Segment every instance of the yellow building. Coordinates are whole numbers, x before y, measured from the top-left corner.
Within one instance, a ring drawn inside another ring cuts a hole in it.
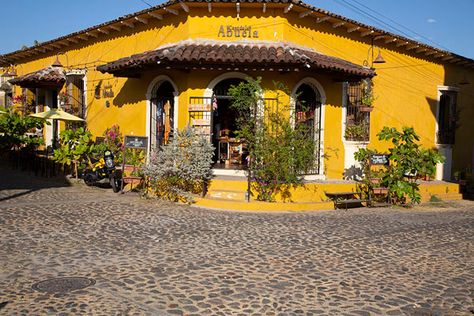
[[[426,147],[438,147],[448,160],[438,168],[437,178],[449,180],[453,172],[473,165],[474,161],[474,86],[474,60],[432,47],[392,33],[369,26],[297,1],[225,2],[217,0],[205,2],[175,0],[25,49],[0,56],[0,64],[6,72],[16,71],[15,94],[25,93],[34,106],[31,112],[59,106],[86,119],[88,128],[97,137],[107,128],[117,123],[126,135],[148,136],[150,149],[167,141],[175,130],[190,124],[209,136],[216,147],[216,174],[240,175],[239,169],[245,158],[242,145],[233,138],[235,118],[229,105],[228,88],[249,76],[261,78],[266,106],[276,104],[276,96],[290,104],[297,120],[313,126],[315,139],[319,145],[317,164],[308,179],[348,179],[356,168],[353,153],[360,147],[368,146],[383,151],[387,145],[378,141],[375,134],[384,126],[413,126]],[[367,84],[372,87],[376,99],[370,109],[360,106]],[[46,143],[51,144],[53,127],[45,127]],[[284,84],[290,91],[275,91],[274,80]],[[301,109],[302,102],[309,108]]]

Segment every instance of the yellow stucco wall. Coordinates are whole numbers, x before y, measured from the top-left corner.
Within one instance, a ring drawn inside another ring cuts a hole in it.
[[[212,80],[226,71],[194,71],[190,72],[171,70],[145,72],[140,79],[116,78],[109,74],[102,74],[95,70],[96,66],[124,57],[156,48],[162,45],[190,39],[236,40],[236,38],[219,37],[219,26],[250,26],[259,32],[258,40],[273,42],[283,41],[312,48],[321,53],[341,58],[360,65],[367,58],[371,40],[367,37],[361,38],[357,32],[348,33],[342,28],[334,28],[328,23],[316,23],[314,17],[300,18],[295,10],[283,14],[283,5],[269,5],[264,14],[260,4],[246,4],[241,6],[240,18],[236,17],[235,3],[229,4],[214,4],[210,13],[206,5],[190,4],[190,14],[180,11],[180,15],[166,14],[162,20],[150,19],[147,25],[138,23],[134,29],[123,26],[121,32],[112,32],[108,35],[102,34],[95,40],[76,44],[60,49],[59,59],[63,65],[72,68],[87,68],[87,124],[92,133],[97,136],[113,124],[119,124],[124,134],[145,135],[146,127],[146,94],[149,84],[158,75],[168,75],[178,89],[178,126],[185,127],[188,119],[187,107],[190,96],[203,96],[205,89]],[[464,70],[460,67],[445,67],[441,64],[409,55],[405,50],[387,46],[381,40],[374,43],[381,46],[381,52],[387,63],[376,67],[377,75],[374,80],[376,100],[374,110],[371,114],[371,124],[370,147],[385,150],[387,144],[378,142],[375,135],[384,126],[414,126],[424,146],[435,146],[436,110],[438,95],[437,85],[452,85],[459,81],[459,76]],[[292,90],[297,82],[306,77],[313,77],[322,85],[327,98],[325,103],[324,146],[326,157],[324,170],[327,178],[342,178],[344,166],[344,149],[342,131],[342,83],[333,81],[331,77],[316,71],[282,74],[276,72],[249,72],[250,77],[263,76],[263,88],[273,89],[272,80],[279,80]],[[474,118],[473,89],[470,85],[460,89],[458,100],[458,107],[461,113],[461,125],[456,143],[464,145],[455,147],[454,153],[455,163],[454,169],[467,166],[472,158],[474,128],[470,121]],[[17,68],[20,76],[52,64],[57,52],[52,52],[47,55],[19,64]],[[106,108],[104,98],[94,99],[94,89],[102,79],[102,85],[112,85],[115,97],[109,100],[112,105]],[[469,81],[474,84],[474,73],[465,71]]]

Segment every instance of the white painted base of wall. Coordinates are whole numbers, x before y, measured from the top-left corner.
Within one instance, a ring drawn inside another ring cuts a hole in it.
[[[452,145],[437,145],[437,147],[441,155],[442,154],[445,158],[445,162],[441,164],[437,164],[436,173],[436,180],[440,180],[449,181],[451,180],[452,168]]]
[[[228,176],[243,177],[247,177],[247,176],[244,170],[223,169],[213,169],[213,175],[218,176]],[[306,181],[325,180],[326,179],[325,175],[308,175],[304,176],[304,178],[305,182]]]
[[[362,178],[362,169],[360,163],[356,161],[354,157],[354,153],[358,151],[361,148],[366,148],[369,142],[347,141],[343,141],[344,145],[344,179],[349,180],[358,180]]]
[[[326,180],[326,176],[324,175],[305,175],[304,178],[305,181],[311,181],[322,180]]]

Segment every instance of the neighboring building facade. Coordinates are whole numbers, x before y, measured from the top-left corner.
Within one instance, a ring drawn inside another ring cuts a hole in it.
[[[227,89],[249,76],[262,78],[262,86],[265,90],[264,106],[272,108],[279,102],[291,104],[297,123],[310,125],[318,145],[317,160],[311,178],[340,179],[357,172],[352,154],[360,147],[367,146],[384,151],[388,144],[379,142],[376,136],[383,126],[413,126],[420,136],[423,146],[438,147],[447,158],[446,163],[439,166],[437,178],[450,179],[452,171],[470,167],[474,162],[474,101],[474,60],[428,46],[360,23],[296,1],[275,0],[259,2],[187,1],[173,1],[26,49],[0,56],[0,67],[15,65],[19,76],[10,82],[16,85],[15,94],[23,93],[34,102],[34,111],[60,106],[86,119],[88,127],[95,136],[100,136],[107,127],[117,124],[126,135],[149,136],[151,149],[168,141],[175,130],[190,124],[209,137],[217,148],[215,158],[217,172],[235,174],[245,160],[245,145],[234,138],[235,120]],[[367,112],[359,106],[364,85],[372,86],[376,98],[373,111]],[[275,89],[274,80],[284,83],[290,92]],[[373,64],[380,50],[386,64]],[[47,141],[52,132],[45,131]],[[58,57],[62,65],[55,62]]]

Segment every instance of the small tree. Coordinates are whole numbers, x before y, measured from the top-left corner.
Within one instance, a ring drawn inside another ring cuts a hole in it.
[[[208,184],[212,177],[212,160],[214,149],[207,139],[200,135],[197,135],[192,128],[189,127],[178,132],[171,143],[161,146],[160,150],[153,152],[147,164],[143,170],[145,175],[149,180],[149,185],[152,193],[159,198],[167,200],[191,203],[193,199],[192,193],[196,194],[200,193],[205,194]]]
[[[266,201],[275,201],[276,195],[280,194],[284,199],[291,199],[290,188],[298,186],[303,184],[303,175],[314,166],[315,156],[315,143],[309,126],[302,124],[292,124],[296,121],[290,117],[290,107],[279,103],[276,108],[265,108],[261,95],[263,94],[260,85],[260,78],[256,80],[248,77],[247,82],[243,82],[236,86],[232,86],[229,90],[229,94],[233,97],[232,106],[237,109],[239,116],[237,120],[238,127],[237,136],[245,141],[250,159],[247,170],[252,189],[257,193],[257,200]],[[276,87],[282,88],[281,84]]]
[[[54,150],[54,159],[60,163],[68,165],[75,164],[76,174],[78,169],[83,169],[90,163],[90,159],[93,155],[95,151],[95,146],[92,140],[92,134],[83,127],[81,127],[74,130],[70,129],[65,130],[60,133],[59,148]]]
[[[444,157],[435,150],[431,149],[424,149],[417,143],[420,139],[412,127],[403,127],[401,132],[395,128],[384,127],[377,135],[379,140],[391,141],[393,147],[389,148],[390,156],[390,163],[386,171],[382,171],[380,175],[382,179],[381,185],[388,188],[391,200],[396,204],[405,205],[408,201],[412,204],[421,202],[421,196],[419,192],[419,185],[418,180],[426,175],[434,175],[436,164],[444,161]],[[369,155],[375,152],[365,149],[361,149],[355,153],[355,158],[363,164],[366,177],[370,176],[370,168],[367,166]]]

